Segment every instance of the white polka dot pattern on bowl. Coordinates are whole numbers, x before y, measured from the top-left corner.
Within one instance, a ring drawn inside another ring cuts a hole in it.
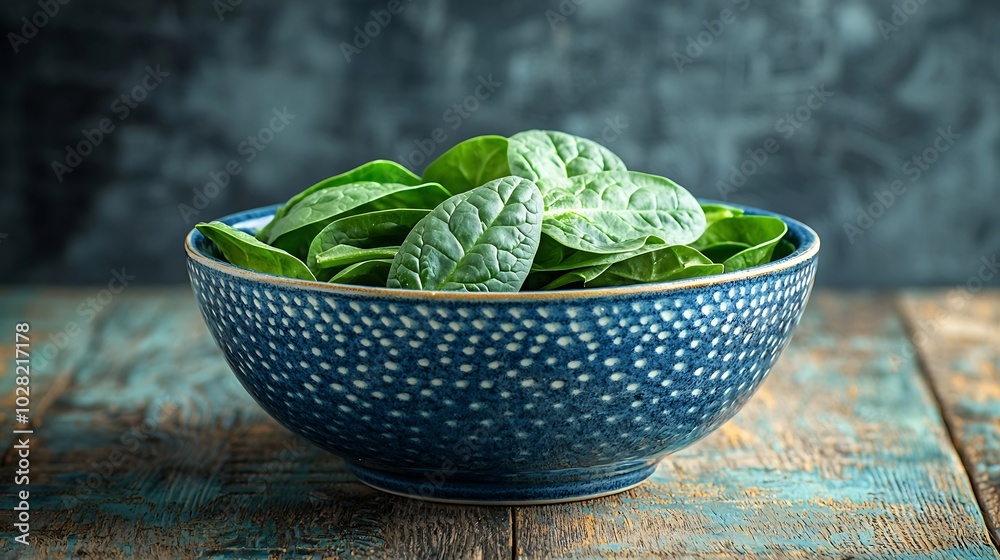
[[[765,378],[802,312],[815,273],[815,259],[792,269],[712,286],[609,297],[528,301],[449,301],[345,295],[273,282],[250,280],[189,261],[190,276],[206,321],[235,373],[266,410],[285,425],[335,454],[385,468],[441,469],[444,463],[475,471],[545,470],[613,463],[660,456],[694,442],[734,415]]]

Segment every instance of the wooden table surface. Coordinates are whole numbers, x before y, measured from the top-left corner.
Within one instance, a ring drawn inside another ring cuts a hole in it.
[[[342,462],[289,433],[262,412],[230,372],[203,323],[189,289],[129,289],[101,304],[100,289],[8,289],[0,292],[0,315],[7,333],[0,336],[0,416],[3,420],[3,525],[0,549],[5,557],[30,558],[535,558],[800,558],[996,558],[1000,498],[1000,292],[948,291],[868,294],[815,292],[793,340],[762,388],[739,415],[704,440],[664,460],[652,480],[624,494],[578,503],[532,507],[461,507],[420,502],[383,494],[358,483]],[[15,543],[11,532],[15,469],[14,323],[30,321],[32,351],[30,484],[31,548]]]

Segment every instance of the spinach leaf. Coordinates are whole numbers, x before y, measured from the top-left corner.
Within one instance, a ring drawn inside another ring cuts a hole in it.
[[[720,242],[700,248],[701,253],[710,259],[712,262],[721,264],[738,253],[752,246],[745,243],[737,242]]]
[[[516,177],[505,177],[454,196],[445,201],[419,222],[405,239],[392,264],[387,283],[390,288],[492,292],[514,292],[520,289],[528,273],[539,242],[543,209],[542,195],[532,181]]]
[[[305,264],[286,252],[262,243],[251,235],[220,222],[198,223],[195,227],[216,245],[229,263],[239,267],[274,275],[307,280],[315,280],[314,276]]]
[[[604,264],[566,272],[552,280],[540,288],[542,290],[552,290],[575,284],[579,284],[586,287],[588,283],[592,281],[608,270],[612,265],[610,264]]]
[[[692,246],[697,249],[706,249],[722,243],[738,243],[747,245],[748,247],[725,259],[723,263],[727,272],[744,269],[769,262],[775,247],[787,231],[787,225],[780,219],[767,216],[744,216],[725,218],[711,224]]]
[[[318,191],[306,197],[287,214],[276,223],[270,233],[268,243],[296,255],[307,256],[310,243],[316,235],[337,218],[380,210],[398,208],[431,208],[448,198],[449,194],[442,186],[432,183],[413,186],[389,183],[360,182]]]
[[[507,158],[508,142],[507,137],[488,135],[471,138],[456,145],[444,153],[428,165],[423,175],[423,181],[442,184],[452,195],[464,192],[493,180],[511,175]]]
[[[538,271],[532,270],[529,273],[520,291],[537,291],[542,289],[550,283],[565,273],[565,271]]]
[[[368,248],[359,248],[348,245],[337,245],[315,256],[316,267],[320,269],[326,269],[343,266],[374,259],[393,259],[399,251],[399,246]]]
[[[709,225],[723,218],[735,217],[743,215],[743,210],[741,209],[721,204],[713,204],[715,203],[706,204],[702,203],[701,206],[706,217],[706,223]]]
[[[747,268],[785,257],[795,251],[783,220],[765,216],[748,216],[739,208],[717,203],[701,204],[681,186],[663,177],[629,171],[613,152],[591,140],[556,131],[528,130],[508,138],[492,135],[473,137],[454,146],[429,164],[422,179],[397,163],[378,159],[320,182],[292,197],[254,237],[217,223],[197,226],[217,244],[222,255],[238,266],[300,278],[407,289],[510,292],[522,289],[553,289],[571,285],[608,286],[665,281]]]
[[[714,264],[697,250],[684,246],[676,245],[640,254],[619,262],[570,271],[543,288],[552,289],[571,284],[580,283],[587,287],[618,286],[667,281],[723,273],[724,265]]]
[[[564,178],[604,171],[626,170],[625,165],[619,157],[603,146],[591,140],[556,131],[532,130],[515,134],[509,140],[508,157],[511,174],[535,181],[545,178]]]
[[[325,179],[294,196],[278,209],[273,219],[257,233],[257,238],[262,241],[266,241],[271,238],[270,234],[276,222],[282,218],[305,198],[318,191],[338,186],[361,182],[391,183],[415,186],[422,183],[421,179],[404,167],[394,162],[386,160],[374,160],[341,174]]]
[[[310,243],[306,263],[316,273],[316,255],[340,245],[348,245],[359,248],[374,248],[401,244],[414,225],[431,211],[423,209],[390,209],[340,218],[327,225]]]
[[[589,283],[591,287],[607,286],[615,286],[665,281],[719,274],[725,270],[723,265],[715,264],[696,250],[686,246],[673,246],[640,255],[611,265],[607,271]]]
[[[540,239],[539,246],[532,264],[532,271],[550,270],[551,268],[556,267],[567,258],[567,255],[575,252],[567,248],[548,236],[543,234]]]
[[[705,228],[705,216],[697,200],[681,186],[666,178],[629,171],[612,171],[559,179],[542,179],[537,183],[544,196],[545,208],[544,233],[568,248],[595,253],[612,253],[639,249],[648,242],[658,242],[668,245],[682,245],[694,241]]]
[[[331,278],[329,282],[334,283],[360,285],[363,286],[385,287],[392,261],[389,259],[374,259],[353,264],[340,271]]]
[[[532,268],[532,272],[553,271],[564,271],[619,262],[638,255],[667,247],[667,245],[654,238],[650,238],[646,243],[637,249],[623,251],[615,253],[595,253],[567,249],[544,234],[537,254],[541,255],[544,249],[549,252],[548,260],[540,260],[537,256]],[[555,250],[548,248],[552,246],[562,248],[559,260],[555,260]]]

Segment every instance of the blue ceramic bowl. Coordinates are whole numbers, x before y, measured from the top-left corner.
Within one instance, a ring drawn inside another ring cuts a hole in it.
[[[206,322],[239,381],[265,410],[287,428],[348,461],[360,480],[383,491],[438,501],[509,504],[568,501],[610,494],[635,486],[651,475],[659,459],[698,440],[732,417],[759,387],[787,342],[802,313],[812,285],[820,242],[814,231],[794,220],[780,216],[789,226],[789,238],[798,248],[792,255],[761,267],[709,277],[629,287],[503,294],[412,291],[345,286],[283,278],[238,268],[219,260],[211,243],[195,230],[186,239],[190,279]],[[250,233],[263,226],[276,210],[271,207],[234,214],[220,220]],[[748,214],[775,215],[747,208]]]

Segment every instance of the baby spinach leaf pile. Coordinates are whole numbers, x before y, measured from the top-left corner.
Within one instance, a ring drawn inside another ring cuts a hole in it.
[[[688,191],[667,178],[628,170],[620,158],[601,144],[562,132],[533,130],[510,136],[480,136],[459,143],[428,165],[421,178],[393,161],[376,160],[311,186],[281,206],[272,220],[254,236],[218,222],[197,224],[197,229],[212,241],[225,260],[237,266],[279,276],[336,283],[418,290],[502,292],[630,285],[712,275],[757,266],[791,254],[796,247],[784,238],[788,226],[775,217],[744,215],[740,209],[718,204],[700,204]]]

